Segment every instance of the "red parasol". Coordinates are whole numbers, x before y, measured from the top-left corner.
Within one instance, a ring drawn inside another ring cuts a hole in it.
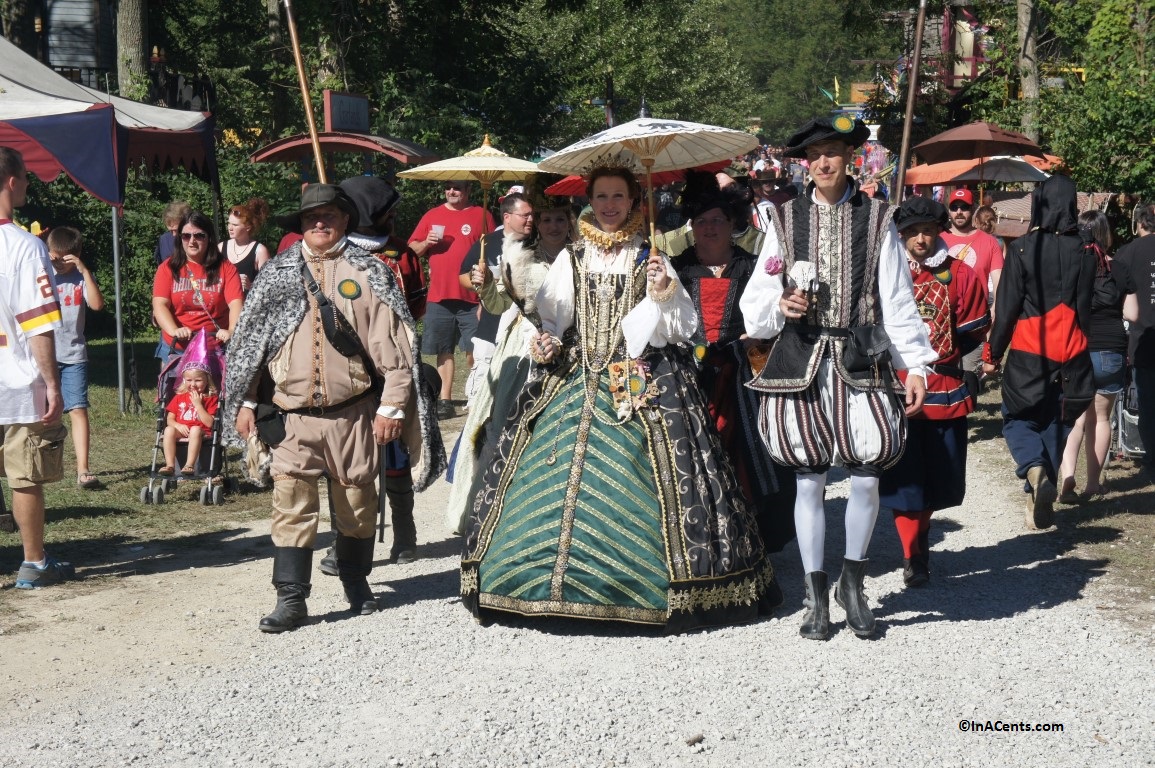
[[[546,188],[544,194],[552,196],[584,196],[586,192],[586,179],[579,175],[572,175],[564,178]],[[685,169],[652,173],[652,180],[655,185],[661,185],[684,180],[686,171]],[[732,163],[729,159],[699,166],[693,170],[715,173],[724,169]]]

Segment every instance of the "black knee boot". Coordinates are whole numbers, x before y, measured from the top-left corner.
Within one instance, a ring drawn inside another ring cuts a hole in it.
[[[416,559],[416,531],[414,515],[414,496],[412,478],[408,476],[386,478],[385,487],[391,513],[391,519],[394,539],[389,558],[396,563],[408,563]]]
[[[311,590],[311,565],[313,552],[311,548],[293,547],[276,547],[274,561],[273,583],[277,591],[277,602],[273,611],[260,620],[259,629],[264,632],[277,633],[292,629],[304,623],[308,616],[306,602]]]
[[[872,635],[875,630],[875,620],[866,600],[864,592],[864,582],[867,560],[856,560],[844,559],[844,568],[834,591],[835,600],[846,612],[847,624],[857,636],[866,637]]]
[[[821,571],[806,573],[804,580],[806,595],[804,604],[807,608],[800,631],[801,636],[810,639],[826,640],[829,633],[829,592],[828,577],[826,573]]]
[[[339,575],[351,610],[362,615],[371,614],[378,609],[377,601],[366,579],[372,568],[374,541],[373,537],[358,539],[338,534],[335,542],[335,546]]]

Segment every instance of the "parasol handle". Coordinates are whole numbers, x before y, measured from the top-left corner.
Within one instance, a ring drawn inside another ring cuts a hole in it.
[[[656,237],[655,220],[655,208],[651,170],[654,163],[653,158],[641,158],[646,174],[647,198],[647,206],[649,222],[649,239],[651,248],[655,248]]]
[[[488,232],[487,220],[488,204],[488,193],[491,185],[482,184],[483,194],[482,217],[481,227],[482,235],[480,240],[481,244],[478,265],[483,271],[488,269],[488,265],[485,256],[485,239]],[[488,141],[488,134],[485,139]]]
[[[318,175],[319,183],[328,183],[317,129],[300,47],[294,15],[290,0],[282,0],[285,12],[305,110],[305,114],[314,154]]]

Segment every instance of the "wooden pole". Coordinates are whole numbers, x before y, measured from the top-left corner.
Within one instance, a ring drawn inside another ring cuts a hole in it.
[[[927,0],[920,0],[919,9],[917,14],[913,57],[909,68],[907,101],[902,139],[894,192],[891,197],[892,204],[902,204],[905,190],[905,172],[909,159],[914,108],[918,87],[918,83],[921,61],[921,52],[926,11]]]
[[[307,124],[313,148],[319,183],[328,183],[317,129],[300,47],[295,20],[290,0],[282,0],[286,15],[288,27],[304,105]]]

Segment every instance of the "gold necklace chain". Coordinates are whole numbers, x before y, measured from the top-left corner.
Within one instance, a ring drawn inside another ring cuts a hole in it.
[[[586,258],[593,244],[587,242],[578,265],[580,295],[576,303],[579,315],[580,331],[579,349],[584,379],[584,406],[602,423],[609,426],[620,426],[632,417],[633,410],[631,402],[618,419],[608,419],[600,413],[596,406],[596,395],[601,375],[610,365],[619,346],[623,347],[621,358],[629,370],[628,356],[624,350],[624,333],[620,323],[633,300],[634,278],[633,252],[638,249],[632,245],[610,249],[612,256],[597,248],[606,270],[593,274],[593,291],[590,284],[591,272]],[[616,290],[617,275],[608,269],[621,254],[626,255],[625,289],[619,297]],[[591,363],[589,349],[592,341],[595,357]],[[628,389],[630,374],[625,383]]]

